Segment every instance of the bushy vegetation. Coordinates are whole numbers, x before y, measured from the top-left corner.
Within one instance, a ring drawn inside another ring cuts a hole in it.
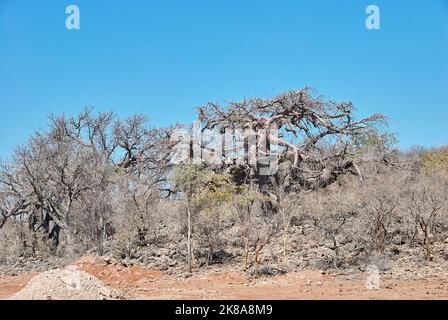
[[[189,272],[199,267],[215,264],[238,266],[243,270],[259,274],[261,262],[283,270],[291,265],[302,268],[304,259],[310,267],[341,268],[402,251],[400,247],[415,248],[420,256],[428,261],[446,254],[438,249],[448,237],[448,148],[402,152],[396,149],[394,137],[378,129],[377,124],[383,123],[384,117],[377,115],[361,120],[354,120],[352,104],[327,101],[312,97],[307,89],[280,95],[269,100],[254,99],[222,108],[213,104],[199,109],[199,117],[206,127],[224,129],[232,125],[259,127],[276,121],[281,135],[275,141],[280,147],[278,172],[268,177],[259,174],[261,165],[248,160],[211,165],[192,161],[176,164],[169,161],[177,142],[173,138],[179,126],[164,128],[149,128],[143,115],[136,115],[120,121],[114,113],[95,113],[88,109],[77,117],[51,116],[48,130],[35,133],[26,145],[16,148],[11,158],[0,165],[0,264],[19,258],[74,257],[94,252],[99,255],[112,255],[120,259],[128,259],[161,267],[186,265]],[[314,250],[311,261],[306,257]],[[162,255],[167,261],[159,261]]]

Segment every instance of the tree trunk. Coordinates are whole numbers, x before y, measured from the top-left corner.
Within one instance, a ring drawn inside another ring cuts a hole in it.
[[[254,260],[253,258],[254,263],[255,273],[254,272],[256,278],[257,277],[259,276],[259,264],[258,266],[259,253],[261,250],[261,248],[257,248],[255,251],[254,256]]]
[[[243,263],[243,271],[246,271],[247,269],[248,264],[249,248],[249,242],[248,238],[245,238],[244,252]]]
[[[187,224],[188,231],[187,236],[187,269],[190,274],[192,271],[192,252],[191,233],[191,211],[189,207],[188,206],[187,213],[188,217],[186,218],[188,219]]]
[[[74,247],[74,237],[68,229],[65,229],[64,232],[65,232],[66,240],[66,252],[69,257],[73,257],[75,252]]]
[[[433,260],[432,254],[430,246],[429,234],[428,227],[429,226],[425,225],[424,232],[424,239],[425,255],[426,260],[431,261]]]
[[[333,265],[335,269],[338,269],[339,259],[339,248],[338,243],[336,239],[335,235],[333,235],[333,244],[335,248],[334,250],[335,254],[335,258],[333,260]]]
[[[211,264],[213,262],[214,250],[212,245],[209,245],[208,252],[207,262],[207,266]]]
[[[281,211],[283,219],[283,249],[283,256],[286,263],[287,249],[287,245],[288,241],[289,231],[291,225],[291,221],[292,219],[291,214],[286,212],[286,210],[282,207]]]
[[[38,241],[36,233],[33,232],[32,239],[32,247],[31,245],[32,253],[32,257],[35,258],[37,257],[36,250],[36,249],[38,246]]]
[[[288,239],[289,227],[287,227],[286,229],[285,227],[283,238],[283,256],[286,257],[287,253],[287,245]]]

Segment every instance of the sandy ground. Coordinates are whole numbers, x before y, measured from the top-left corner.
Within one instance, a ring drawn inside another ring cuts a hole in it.
[[[119,264],[109,264],[100,258],[86,257],[74,263],[77,267],[98,278],[111,287],[126,293],[137,299],[279,299],[284,300],[305,299],[448,299],[448,275],[433,275],[424,279],[416,279],[406,280],[386,275],[380,276],[379,289],[367,289],[366,280],[369,274],[360,272],[354,275],[343,275],[327,274],[317,270],[313,271],[293,272],[279,276],[248,279],[241,272],[224,272],[202,271],[187,278],[169,275],[157,270],[152,270],[137,266],[126,267]],[[37,273],[28,273],[20,275],[4,277],[0,276],[0,299],[4,299],[23,289],[29,281]]]
[[[34,277],[38,273],[27,273],[17,276],[0,276],[0,299],[4,299],[23,289],[26,286],[30,279]]]

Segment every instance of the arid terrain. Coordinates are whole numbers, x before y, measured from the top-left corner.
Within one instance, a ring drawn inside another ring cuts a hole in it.
[[[208,104],[197,109],[202,129],[182,137],[187,143],[180,144],[181,126],[151,127],[142,113],[123,119],[113,112],[95,112],[91,107],[75,116],[50,116],[47,130],[34,134],[28,144],[16,150],[11,160],[0,164],[0,273],[0,298],[33,300],[38,299],[327,299],[448,299],[448,147],[399,150],[393,133],[385,131],[386,116],[378,114],[355,120],[355,107],[350,103],[328,100],[306,88],[285,92],[270,98],[254,98],[224,105]],[[201,154],[216,153],[218,162],[196,161],[194,136],[201,135],[205,139],[214,134],[216,143],[222,143],[228,128],[234,128],[232,143],[226,147],[200,142]],[[256,148],[264,155],[254,163],[250,158]],[[271,123],[277,123],[279,135],[271,130]],[[254,135],[247,130],[248,124],[258,130]],[[271,157],[277,165],[265,162]],[[241,152],[228,151],[239,146]],[[187,158],[179,160],[184,151]]]
[[[310,305],[312,314],[358,315],[348,304],[361,299],[362,314],[374,315],[365,305],[398,305],[417,316],[399,300],[408,300],[427,317],[434,308],[423,306],[418,300],[441,305],[448,297],[448,89],[448,0],[422,1],[281,1],[132,1],[67,1],[0,1],[0,303],[14,305],[14,314],[27,308],[17,308],[17,301],[51,301],[45,316],[75,315],[67,310],[57,314],[53,305],[66,301],[91,300],[115,317],[134,318],[130,313],[151,317],[163,310],[163,319],[219,318],[290,317],[291,313],[300,317],[306,312],[298,305]],[[376,319],[390,312],[375,306]],[[343,312],[317,304],[342,305]],[[136,311],[135,305],[144,305],[144,313]],[[91,314],[82,307],[75,310]]]
[[[448,299],[448,271],[433,272],[423,269],[418,272],[400,275],[392,272],[380,275],[379,289],[368,289],[365,284],[369,274],[359,271],[353,274],[326,272],[318,270],[306,270],[302,272],[297,271],[278,276],[253,278],[247,278],[243,273],[236,271],[225,271],[203,270],[190,276],[181,276],[171,275],[158,270],[137,266],[126,266],[100,257],[83,257],[69,267],[73,270],[79,269],[100,280],[109,290],[98,292],[98,299],[220,299],[279,299],[283,300],[292,299]],[[0,276],[0,299],[6,299],[10,297],[19,299],[31,297],[24,295],[20,295],[31,279],[40,273],[33,272],[12,276]],[[78,289],[66,288],[64,297],[54,296],[47,293],[52,284],[43,282],[36,288],[44,299],[58,299],[62,298],[77,299],[92,299],[89,295],[83,296],[83,287],[79,293]],[[123,293],[120,297],[110,295],[110,290]]]

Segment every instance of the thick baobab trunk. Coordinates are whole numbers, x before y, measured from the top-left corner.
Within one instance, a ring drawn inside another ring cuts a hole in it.
[[[198,117],[205,129],[216,129],[222,132],[231,127],[236,128],[243,128],[245,162],[249,167],[244,179],[256,178],[258,185],[265,184],[266,178],[259,179],[258,169],[264,165],[260,158],[250,162],[252,146],[260,152],[265,152],[267,157],[272,156],[270,146],[276,146],[276,156],[280,155],[277,160],[279,168],[285,163],[285,170],[291,177],[287,183],[289,187],[299,188],[305,190],[323,188],[337,181],[339,176],[349,173],[356,174],[362,181],[362,175],[358,164],[353,161],[352,155],[355,150],[350,144],[335,143],[339,137],[346,137],[363,136],[369,133],[377,133],[377,126],[385,121],[385,117],[380,114],[375,114],[357,121],[354,116],[355,109],[351,103],[326,100],[314,95],[311,89],[306,89],[289,91],[267,99],[254,98],[236,102],[230,102],[225,105],[210,103],[198,108]],[[335,141],[327,154],[323,155],[320,144],[325,141]],[[360,164],[365,160],[360,157]]]

